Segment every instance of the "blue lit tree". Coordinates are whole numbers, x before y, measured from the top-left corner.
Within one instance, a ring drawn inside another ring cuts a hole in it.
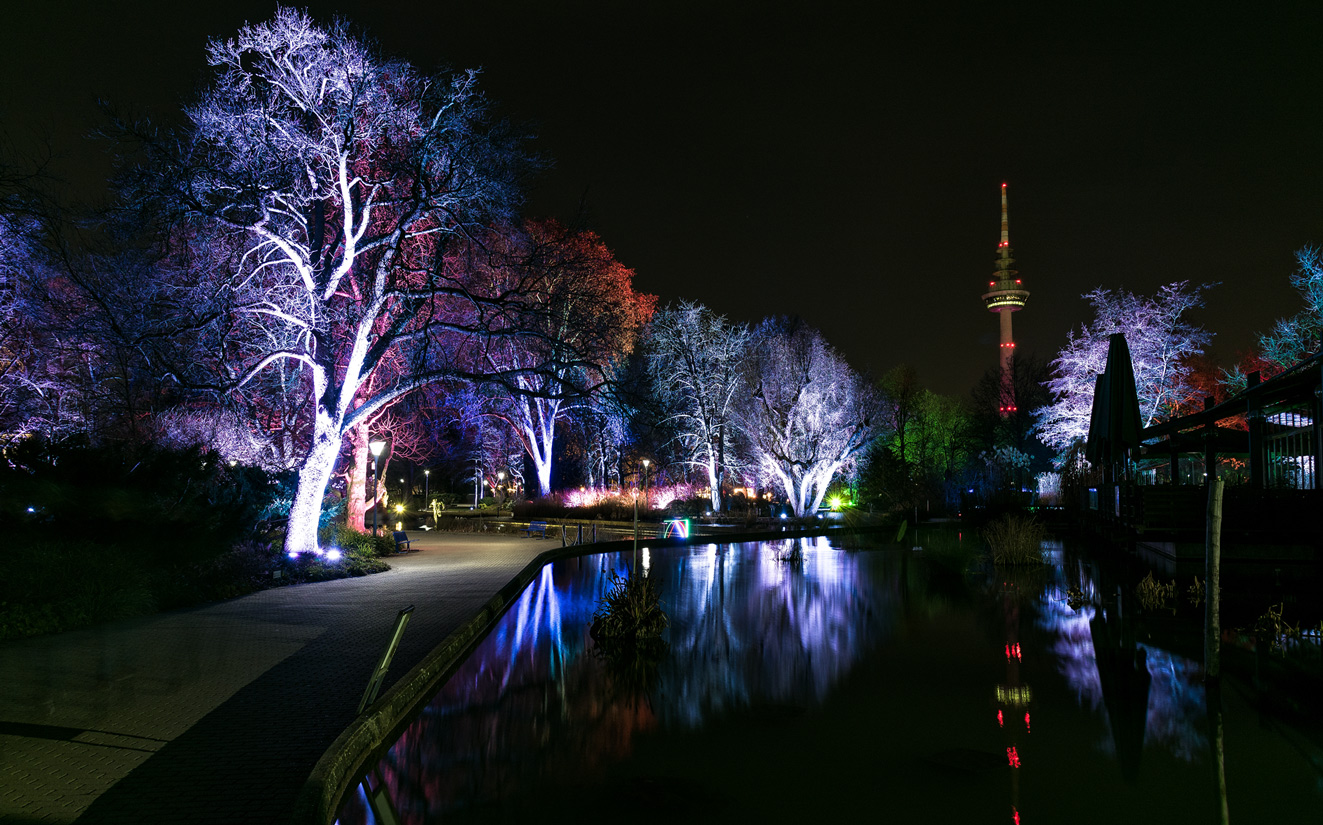
[[[1291,276],[1291,283],[1304,300],[1304,308],[1292,316],[1278,320],[1271,331],[1259,337],[1259,355],[1271,375],[1290,368],[1318,352],[1323,335],[1323,262],[1317,248],[1307,246],[1296,253],[1298,268]],[[1228,374],[1228,382],[1234,389],[1243,389],[1245,382],[1243,371],[1237,369]]]
[[[751,334],[746,326],[731,323],[700,304],[682,301],[657,313],[649,329],[647,359],[654,392],[663,409],[662,427],[672,434],[671,441],[682,461],[705,474],[710,488],[712,510],[720,511],[725,473],[736,464],[735,403],[744,380],[742,369]]]
[[[746,452],[761,478],[780,487],[798,517],[818,510],[832,480],[841,472],[853,472],[857,461],[875,437],[882,422],[882,401],[871,383],[855,372],[818,332],[797,319],[771,318],[759,325],[752,333],[738,410],[739,423]]]

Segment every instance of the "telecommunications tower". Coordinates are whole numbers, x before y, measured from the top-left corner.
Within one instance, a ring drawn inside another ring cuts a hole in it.
[[[1012,332],[1012,313],[1023,308],[1030,293],[1022,287],[1017,271],[1012,268],[1014,261],[1009,243],[1007,186],[1004,182],[1001,186],[1001,231],[995,270],[987,292],[982,297],[988,310],[999,315],[1000,336],[999,347],[999,360],[1002,382],[998,411],[1004,416],[1016,411],[1016,402],[1012,377],[1012,361],[1016,350]]]

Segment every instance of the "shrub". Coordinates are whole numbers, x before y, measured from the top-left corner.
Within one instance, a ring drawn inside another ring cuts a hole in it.
[[[669,619],[661,608],[659,594],[651,577],[632,575],[625,577],[613,576],[610,587],[595,612],[590,631],[592,638],[600,644],[629,643],[659,636],[669,624]]]
[[[322,557],[306,556],[290,562],[290,571],[288,576],[290,583],[315,582],[352,577],[357,577],[389,570],[390,566],[369,550],[356,548],[345,552],[339,561],[331,562]]]
[[[83,541],[64,541],[8,546],[0,556],[0,639],[16,638],[74,629],[96,623],[116,620],[154,612],[157,606],[153,588],[153,568],[140,553],[132,553]]]
[[[249,534],[280,492],[272,478],[258,468],[228,465],[214,452],[116,446],[94,447],[72,443],[52,444],[30,437],[6,451],[6,462],[0,464],[0,500],[13,507],[8,514],[30,528],[60,533],[94,523],[99,542],[129,546],[169,561],[185,556],[200,560],[224,551]],[[188,533],[188,542],[178,540],[181,533]]]
[[[994,563],[1000,565],[1031,565],[1044,563],[1041,545],[1046,533],[1045,528],[1032,517],[1008,514],[989,523],[982,532],[982,536],[989,545]]]
[[[371,533],[358,531],[343,525],[335,525],[318,530],[319,544],[324,547],[336,547],[345,553],[356,552],[368,556],[385,557],[395,554],[396,545],[391,530],[383,530],[382,534],[374,537]]]
[[[435,528],[437,531],[457,533],[473,533],[482,530],[485,523],[484,519],[450,516],[444,516],[437,520]]]
[[[267,543],[249,540],[239,543],[231,550],[204,561],[176,568],[170,572],[168,585],[160,589],[160,599],[163,607],[171,608],[238,597],[267,588],[272,584],[272,571],[281,567],[279,551]]]
[[[711,510],[711,499],[706,497],[695,497],[683,499],[677,499],[670,502],[666,509],[667,514],[673,517],[685,517],[694,518],[699,517]]]

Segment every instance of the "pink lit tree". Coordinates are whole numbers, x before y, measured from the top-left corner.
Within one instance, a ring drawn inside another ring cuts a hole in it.
[[[797,517],[817,511],[833,479],[840,473],[853,471],[858,458],[874,439],[882,420],[882,401],[871,383],[855,372],[818,332],[797,319],[774,318],[763,321],[752,333],[738,413],[745,446],[760,476],[782,488]]]
[[[1052,374],[1047,384],[1054,400],[1037,412],[1039,438],[1046,444],[1060,451],[1087,437],[1096,377],[1105,370],[1109,336],[1117,331],[1125,334],[1131,354],[1143,425],[1150,426],[1189,402],[1197,390],[1192,382],[1192,360],[1203,353],[1213,335],[1187,319],[1190,312],[1204,305],[1204,294],[1211,284],[1192,286],[1184,281],[1163,286],[1154,297],[1139,296],[1124,290],[1096,289],[1082,296],[1093,306],[1094,320],[1069,334],[1067,344],[1051,363]]]

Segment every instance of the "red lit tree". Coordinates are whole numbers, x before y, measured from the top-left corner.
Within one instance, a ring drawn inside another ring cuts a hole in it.
[[[495,293],[512,290],[528,295],[528,309],[514,322],[524,333],[492,342],[482,349],[483,369],[512,376],[505,384],[497,385],[487,412],[509,425],[533,463],[541,495],[550,494],[553,451],[558,423],[573,410],[588,408],[591,398],[608,382],[612,368],[632,351],[639,331],[652,315],[655,297],[633,291],[633,271],[620,264],[597,236],[589,231],[571,230],[552,220],[528,222],[486,243],[487,256],[474,264],[475,274]]]

